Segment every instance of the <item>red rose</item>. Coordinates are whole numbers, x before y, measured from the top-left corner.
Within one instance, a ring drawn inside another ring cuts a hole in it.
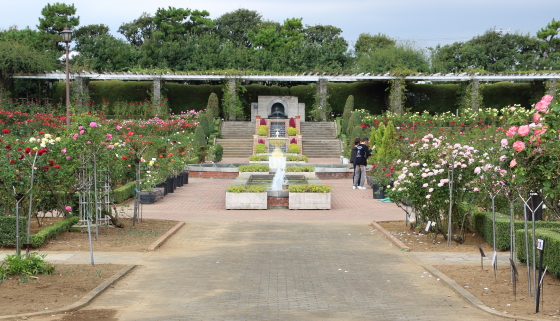
[[[53,160],[49,160],[49,166],[51,166],[51,167],[55,165]]]
[[[32,150],[28,147],[26,148],[25,149],[25,153],[29,154],[31,151]]]
[[[16,164],[16,163],[12,158],[10,161],[11,164]]]
[[[60,169],[60,165],[56,164],[54,167],[57,169]]]
[[[11,133],[10,132],[10,130],[8,129],[2,129],[2,133],[7,134]]]
[[[127,156],[122,156],[122,159],[126,160],[127,158]]]

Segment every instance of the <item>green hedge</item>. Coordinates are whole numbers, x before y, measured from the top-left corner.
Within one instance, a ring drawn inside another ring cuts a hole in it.
[[[31,243],[34,248],[38,248],[47,241],[54,238],[61,233],[70,230],[72,226],[79,222],[79,216],[74,216],[67,219],[57,222],[51,226],[47,226],[36,234],[31,235]]]
[[[532,94],[533,86],[529,83],[498,82],[491,85],[482,85],[480,91],[483,96],[483,106],[487,108],[494,108],[498,109],[516,104],[526,107],[530,107],[534,102],[539,100],[542,95],[535,100]]]
[[[330,185],[316,184],[296,184],[288,186],[288,191],[291,193],[327,193],[331,192],[332,189]]]
[[[286,168],[286,172],[314,172],[315,170],[313,166],[287,166]]]
[[[543,267],[548,266],[547,271],[556,277],[560,277],[560,234],[557,229],[536,228],[536,238],[545,239],[545,254],[543,260]],[[517,259],[525,264],[526,258],[525,234],[523,229],[518,229],[516,232],[516,243]],[[532,265],[533,246],[529,246],[529,265]],[[532,232],[530,229],[529,234],[529,242],[532,242]],[[537,254],[537,264],[538,264],[540,257],[540,250]]]
[[[121,203],[127,200],[132,197],[134,197],[135,192],[134,189],[136,186],[136,181],[132,181],[124,185],[123,186],[112,191],[112,196],[115,204]]]
[[[12,246],[16,245],[16,216],[0,216],[0,245],[7,245]],[[19,227],[20,241],[25,240],[27,235],[26,230],[26,225],[27,221],[26,217],[19,217]]]
[[[438,113],[442,113],[448,111],[455,111],[458,107],[459,98],[457,92],[459,89],[459,85],[455,84],[442,84],[438,85],[426,84],[417,84],[407,83],[406,86],[407,91],[406,93],[405,108],[409,109],[413,112],[422,112],[426,110],[433,114]]]
[[[510,250],[510,220],[509,216],[500,213],[496,213],[496,248],[500,250]],[[492,213],[490,212],[475,211],[473,218],[474,227],[477,232],[481,234],[489,244],[493,245],[492,220]],[[534,223],[537,229],[544,228],[560,228],[560,222],[538,221]],[[514,223],[514,228],[517,232],[518,229],[524,229],[524,221],[515,220]],[[532,225],[532,222],[528,222],[529,229]]]
[[[270,170],[269,165],[256,164],[252,164],[250,165],[242,165],[238,167],[238,171],[241,172],[269,172]]]
[[[266,189],[264,186],[252,185],[230,185],[226,190],[227,192],[236,193],[261,193],[266,191]]]
[[[167,82],[164,84],[165,92],[162,91],[162,95],[168,98],[169,105],[172,113],[178,114],[182,111],[191,110],[202,110],[206,108],[211,93],[215,93],[218,97],[221,107],[221,101],[223,93],[223,85],[210,85],[206,84],[202,85],[186,85],[177,83]],[[224,115],[218,115],[215,117],[219,118]]]

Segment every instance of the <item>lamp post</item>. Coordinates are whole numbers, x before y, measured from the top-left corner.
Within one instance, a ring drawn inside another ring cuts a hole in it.
[[[69,70],[69,44],[72,40],[72,31],[66,27],[61,31],[62,40],[66,45],[66,120],[67,128],[69,128],[70,124],[70,93]]]

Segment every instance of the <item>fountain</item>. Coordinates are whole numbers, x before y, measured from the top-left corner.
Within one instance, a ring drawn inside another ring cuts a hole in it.
[[[271,170],[276,169],[276,170],[281,169],[286,169],[286,158],[280,148],[281,146],[286,144],[286,141],[290,138],[284,137],[280,137],[278,131],[276,131],[276,136],[267,138],[267,141],[272,145],[276,147],[269,158],[269,166]]]

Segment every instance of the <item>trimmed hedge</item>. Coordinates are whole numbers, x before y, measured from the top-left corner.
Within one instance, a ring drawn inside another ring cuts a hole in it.
[[[560,277],[560,234],[557,229],[536,228],[536,238],[545,239],[545,254],[543,258],[543,267],[548,266],[548,272],[552,274],[556,277]],[[517,259],[521,262],[525,263],[526,259],[525,236],[523,228],[516,230],[516,243]],[[529,246],[529,255],[530,259],[528,264],[532,265],[533,246]],[[532,242],[532,230],[529,230],[529,241]],[[540,253],[537,252],[537,265],[540,258]]]
[[[261,193],[266,191],[266,189],[264,186],[252,185],[230,185],[226,190],[227,192],[236,193]]]
[[[286,172],[314,172],[314,170],[315,170],[313,166],[287,166],[286,168]]]
[[[331,192],[332,189],[330,185],[316,184],[295,184],[288,187],[288,191],[291,193],[327,193]]]
[[[496,213],[496,248],[504,251],[510,249],[510,220],[509,216],[500,213]],[[490,212],[475,211],[473,218],[474,227],[477,232],[481,234],[489,244],[493,245],[492,222],[492,213]],[[537,229],[546,228],[560,228],[560,222],[538,221],[534,223]],[[524,222],[518,220],[514,221],[514,230],[524,229]],[[529,228],[532,228],[532,222],[528,221]]]
[[[241,172],[269,172],[270,170],[269,165],[253,164],[249,165],[242,165],[238,167],[238,171]]]
[[[134,197],[135,192],[134,189],[136,186],[136,181],[132,181],[114,190],[112,190],[111,194],[113,198],[115,204],[121,203],[127,200],[132,197]]]
[[[16,216],[0,216],[0,245],[7,245],[12,246],[16,245]],[[26,216],[20,217],[19,220],[19,227],[20,241],[25,240],[27,236],[26,229],[26,225],[27,221]]]
[[[55,224],[46,227],[37,233],[30,236],[31,243],[34,248],[38,248],[48,240],[55,238],[58,235],[63,232],[68,231],[79,221],[79,216],[74,216],[67,219],[57,222]]]

